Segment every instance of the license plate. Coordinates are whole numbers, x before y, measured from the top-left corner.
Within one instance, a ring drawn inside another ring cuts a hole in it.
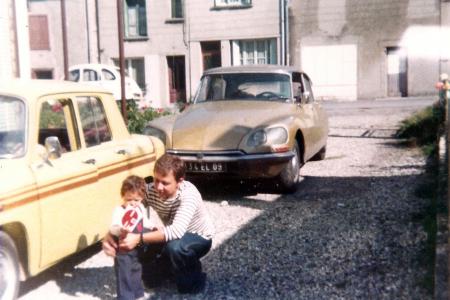
[[[189,172],[211,173],[219,173],[226,172],[226,164],[224,163],[213,162],[215,163],[209,162],[185,162],[188,173]]]

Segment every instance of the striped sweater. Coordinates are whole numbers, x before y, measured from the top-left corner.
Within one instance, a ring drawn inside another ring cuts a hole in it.
[[[146,206],[149,206],[154,209],[160,218],[164,225],[165,240],[168,241],[181,238],[186,232],[195,233],[207,239],[211,239],[214,233],[214,229],[202,199],[201,195],[195,186],[191,183],[187,181],[183,181],[180,185],[175,196],[164,201],[159,196],[152,183],[148,184],[146,198],[144,201]]]

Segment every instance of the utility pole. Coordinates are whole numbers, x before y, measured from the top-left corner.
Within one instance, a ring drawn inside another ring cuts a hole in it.
[[[66,18],[65,0],[60,0],[61,14],[62,30],[63,48],[64,68],[64,79],[68,81],[69,76],[68,71],[68,56],[67,39]]]
[[[127,113],[126,108],[125,81],[125,71],[124,73],[125,68],[124,51],[123,30],[124,26],[123,19],[123,0],[117,0],[117,9],[118,27],[118,31],[119,53],[119,62],[121,82],[121,109],[123,117],[126,123],[128,123]]]

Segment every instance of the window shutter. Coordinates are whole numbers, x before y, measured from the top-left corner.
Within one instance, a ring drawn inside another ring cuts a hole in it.
[[[48,21],[46,15],[34,15],[29,17],[29,26],[30,50],[50,50],[49,36],[48,27]]]

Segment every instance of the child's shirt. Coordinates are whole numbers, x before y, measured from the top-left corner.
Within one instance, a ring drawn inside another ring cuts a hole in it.
[[[155,227],[147,215],[147,211],[141,203],[135,207],[123,205],[117,206],[113,212],[112,221],[110,228],[110,233],[115,236],[120,236],[123,230],[134,233],[140,233],[146,231],[151,230]]]

